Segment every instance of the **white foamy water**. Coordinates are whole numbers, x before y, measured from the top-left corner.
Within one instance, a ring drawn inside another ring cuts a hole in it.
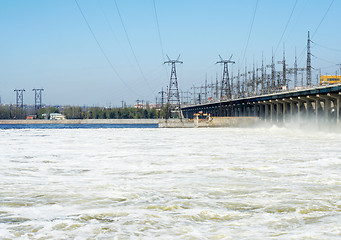
[[[0,239],[198,239],[341,239],[341,134],[293,131],[274,127],[269,129],[235,129],[227,128],[205,129],[18,129],[0,130]]]

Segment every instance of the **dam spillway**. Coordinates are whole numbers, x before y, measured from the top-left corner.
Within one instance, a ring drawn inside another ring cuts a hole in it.
[[[258,117],[266,122],[277,123],[281,123],[289,121],[293,122],[294,121],[302,122],[306,119],[313,119],[318,123],[322,122],[330,124],[334,124],[340,126],[340,110],[341,84],[336,84],[338,85],[321,86],[289,91],[257,96],[227,100],[198,105],[188,106],[182,107],[182,112],[185,118],[193,118],[193,114],[200,112],[211,115],[213,117]]]

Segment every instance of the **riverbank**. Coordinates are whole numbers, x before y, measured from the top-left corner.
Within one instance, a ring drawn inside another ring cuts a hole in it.
[[[259,118],[251,117],[215,117],[208,121],[202,119],[198,120],[180,119],[119,119],[76,119],[54,120],[32,119],[34,120],[0,120],[0,125],[18,125],[51,124],[64,124],[68,125],[73,124],[85,124],[89,125],[93,124],[116,125],[158,125],[159,128],[185,128],[208,127],[248,127],[253,126],[259,122]]]
[[[51,120],[35,119],[33,120],[0,120],[0,124],[157,124],[159,123],[159,119],[75,119],[55,120]]]

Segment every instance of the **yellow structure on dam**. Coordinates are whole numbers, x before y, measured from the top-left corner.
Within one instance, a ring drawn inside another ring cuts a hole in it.
[[[320,85],[326,85],[337,84],[341,84],[341,76],[337,76],[333,75],[335,76],[327,75],[321,75],[320,78]]]

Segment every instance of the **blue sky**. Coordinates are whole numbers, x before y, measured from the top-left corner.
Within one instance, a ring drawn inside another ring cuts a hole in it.
[[[296,48],[300,67],[305,67],[307,32],[311,31],[312,41],[312,66],[318,70],[312,72],[314,77],[321,68],[321,74],[335,74],[340,68],[337,64],[341,63],[340,0],[288,0],[284,1],[264,0],[172,0],[82,0],[77,1],[86,19],[85,21],[75,0],[30,0],[0,0],[0,30],[2,34],[0,41],[0,94],[2,103],[15,103],[14,89],[26,89],[24,100],[28,105],[34,103],[33,88],[44,88],[43,99],[44,104],[79,105],[120,106],[121,99],[132,105],[137,99],[154,102],[158,92],[169,84],[170,67],[162,64],[166,54],[175,59],[180,53],[183,64],[177,66],[179,86],[182,91],[189,91],[192,85],[201,86],[204,82],[207,74],[208,83],[221,76],[222,66],[215,64],[219,59],[219,54],[226,58],[233,54],[232,60],[237,61],[230,69],[236,73],[238,69],[251,68],[253,62],[260,67],[263,53],[266,64],[270,63],[273,50],[277,61],[282,60],[283,44],[285,48],[288,67],[293,67]],[[275,67],[280,70],[281,64]],[[93,33],[89,29],[86,20]]]

